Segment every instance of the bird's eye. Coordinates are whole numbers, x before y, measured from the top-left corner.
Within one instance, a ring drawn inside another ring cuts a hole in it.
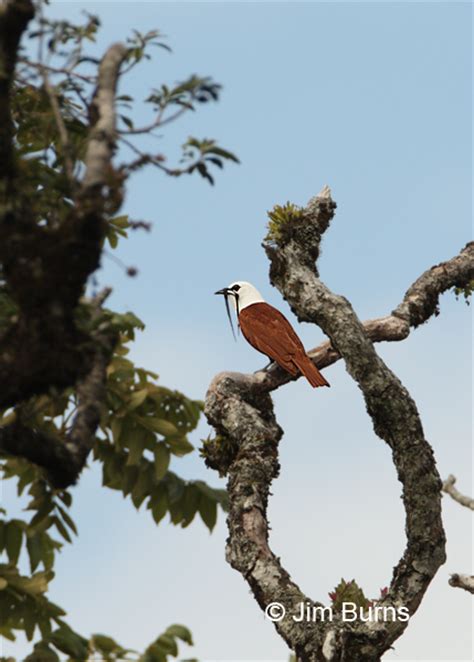
[[[231,287],[232,290],[237,292],[238,291],[239,291],[241,286],[237,284]]]

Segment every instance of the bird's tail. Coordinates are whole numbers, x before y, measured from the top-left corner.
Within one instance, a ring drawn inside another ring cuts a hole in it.
[[[295,362],[301,372],[306,378],[313,387],[317,387],[324,386],[330,387],[330,385],[307,355],[304,355],[301,359]]]

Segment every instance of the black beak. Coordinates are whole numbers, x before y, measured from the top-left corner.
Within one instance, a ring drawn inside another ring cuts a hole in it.
[[[238,309],[238,301],[239,301],[237,293],[233,290],[229,288],[224,288],[213,293],[216,295],[224,295],[225,302],[227,315],[229,320],[234,340],[237,340],[233,325],[232,318],[229,305],[228,297],[231,295],[235,297],[237,304],[237,311]]]

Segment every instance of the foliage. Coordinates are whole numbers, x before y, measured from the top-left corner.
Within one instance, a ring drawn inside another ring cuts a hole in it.
[[[293,204],[288,201],[285,205],[275,205],[273,209],[267,212],[269,220],[267,227],[268,231],[265,240],[280,245],[286,241],[291,234],[291,230],[295,223],[301,222],[304,217],[304,213],[302,209]]]
[[[458,287],[453,288],[457,300],[461,296],[463,297],[466,304],[469,306],[470,302],[469,300],[472,295],[474,291],[474,280],[471,280],[464,288]]]
[[[101,308],[85,295],[76,311],[76,325],[83,330],[112,330],[118,339],[107,372],[106,393],[92,459],[101,464],[104,487],[120,491],[139,509],[144,502],[157,525],[167,514],[174,525],[188,526],[198,514],[210,532],[215,527],[218,508],[227,509],[227,493],[199,480],[184,480],[169,466],[195,450],[187,435],[196,428],[204,405],[160,384],[157,375],[136,365],[128,358],[129,344],[145,326],[132,312],[119,313]],[[85,47],[95,41],[100,24],[98,17],[87,13],[82,24],[45,19],[40,2],[36,22],[29,34],[28,50],[21,50],[11,101],[16,156],[22,189],[38,225],[53,229],[71,222],[74,194],[84,170],[84,158],[94,111],[92,102],[97,82],[98,60]],[[29,495],[26,511],[31,511],[31,519],[9,519],[4,509],[0,510],[0,552],[5,562],[0,564],[0,635],[14,640],[16,631],[23,630],[29,640],[41,635],[28,661],[53,661],[65,654],[71,659],[132,660],[143,662],[162,662],[178,654],[178,639],[192,645],[191,633],[183,626],[173,624],[141,654],[123,648],[107,635],[93,635],[89,640],[74,632],[63,619],[65,611],[47,599],[48,585],[54,577],[54,557],[78,532],[70,513],[72,493],[52,488],[44,471],[24,459],[5,456],[0,463],[3,478],[16,480],[18,496]],[[157,85],[143,100],[152,114],[149,125],[137,128],[133,120],[134,98],[122,93],[117,99],[119,142],[133,156],[109,173],[111,192],[104,211],[107,228],[105,239],[112,250],[135,228],[149,229],[149,224],[119,213],[122,202],[122,187],[129,176],[150,162],[165,174],[175,177],[196,172],[212,184],[211,168],[221,169],[226,161],[239,162],[235,156],[210,139],[186,138],[176,166],[168,166],[165,155],[143,152],[134,142],[135,136],[151,134],[201,105],[218,100],[221,87],[210,78],[193,75],[175,86]],[[0,427],[19,421],[25,426],[65,444],[78,409],[78,396],[76,387],[59,392],[55,389],[0,412]],[[122,88],[127,74],[149,57],[153,47],[169,50],[158,30],[143,34],[135,30],[127,41],[127,57],[120,76]],[[0,333],[6,332],[16,319],[17,307],[3,279],[0,264]],[[29,561],[30,575],[21,574],[18,566],[22,552]],[[29,55],[38,52],[38,60]]]
[[[58,626],[46,633],[42,632],[43,638],[34,645],[32,653],[25,658],[25,662],[61,662],[66,654],[68,662],[117,662],[121,661],[140,662],[167,662],[170,657],[177,657],[179,652],[178,647],[180,641],[193,646],[192,634],[185,626],[178,624],[171,625],[147,647],[145,651],[141,654],[133,649],[125,648],[111,637],[103,634],[94,634],[88,639],[75,632],[59,618],[55,618]],[[12,662],[12,658],[0,658],[0,662]],[[195,660],[188,660],[184,662],[198,662]]]
[[[101,23],[97,16],[85,12],[85,23],[76,25],[66,21],[52,21],[42,16],[29,35],[31,41],[36,42],[43,60],[37,61],[23,56],[18,71],[12,110],[17,129],[16,136],[20,155],[28,154],[28,161],[22,164],[33,189],[40,193],[39,208],[47,208],[50,217],[57,204],[67,207],[69,202],[64,196],[70,184],[64,172],[59,176],[58,167],[63,166],[67,158],[73,161],[75,174],[80,173],[92,111],[90,103],[97,81],[97,59],[85,51],[85,44],[94,42]],[[213,140],[190,137],[181,146],[182,156],[176,160],[182,165],[168,166],[166,155],[142,151],[132,139],[139,135],[158,135],[154,132],[202,105],[218,100],[221,86],[210,78],[193,75],[173,86],[165,84],[154,88],[140,101],[151,108],[150,123],[137,128],[133,119],[135,99],[127,93],[117,96],[119,140],[126,150],[139,158],[123,163],[119,171],[124,177],[150,163],[169,175],[175,177],[196,172],[213,184],[214,180],[209,167],[222,168],[225,161],[239,162],[232,152],[222,148]],[[140,63],[151,58],[150,51],[154,46],[170,51],[159,31],[153,30],[143,33],[133,29],[132,36],[127,39],[126,63],[121,73],[121,81]],[[63,144],[54,114],[51,108],[51,94],[55,94],[68,137],[68,145]],[[43,183],[54,177],[54,186],[38,188],[38,180]]]
[[[342,611],[343,603],[348,602],[352,602],[357,606],[366,609],[372,605],[371,601],[365,597],[363,590],[358,585],[354,579],[348,582],[342,578],[340,582],[335,588],[333,592],[328,594],[332,601],[332,606],[335,611]]]
[[[380,589],[380,598],[371,600],[366,598],[363,591],[358,585],[354,579],[348,582],[342,578],[339,584],[335,587],[334,591],[329,593],[329,596],[332,602],[332,608],[336,611],[342,611],[343,603],[348,602],[353,602],[356,606],[365,610],[372,606],[380,600],[384,599],[388,592],[388,588],[386,587]]]
[[[220,477],[224,477],[237,454],[238,450],[238,444],[229,437],[222,435],[215,435],[214,437],[208,436],[208,438],[202,440],[202,446],[200,450],[200,454],[204,459],[207,466],[219,472]]]

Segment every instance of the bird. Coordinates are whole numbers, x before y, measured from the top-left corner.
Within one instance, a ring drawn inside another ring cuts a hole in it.
[[[215,294],[224,296],[228,315],[233,333],[234,331],[228,304],[228,298],[232,300],[237,315],[239,327],[243,335],[250,345],[276,363],[293,376],[301,372],[313,387],[326,386],[330,385],[307,355],[302,342],[284,315],[277,309],[265,301],[260,293],[251,283],[244,281],[236,281],[230,285],[215,292]]]

